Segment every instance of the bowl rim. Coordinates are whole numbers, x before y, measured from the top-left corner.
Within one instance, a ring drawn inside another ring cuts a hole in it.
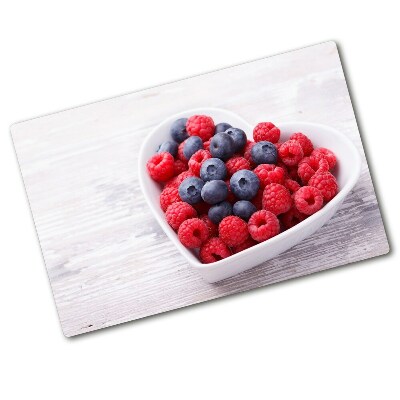
[[[148,200],[148,196],[145,185],[143,175],[147,173],[146,166],[147,161],[144,157],[144,152],[148,144],[152,139],[155,132],[168,123],[180,118],[197,114],[218,113],[231,114],[235,119],[239,120],[252,131],[250,123],[234,112],[220,108],[214,107],[200,107],[186,110],[172,115],[165,119],[154,127],[146,137],[141,146],[138,159],[139,175],[139,182],[147,203],[152,211],[153,215],[161,226],[163,230],[172,241],[191,266],[197,269],[212,270],[219,268],[223,265],[250,255],[252,251],[272,246],[277,243],[305,228],[312,225],[314,221],[329,213],[332,208],[341,203],[356,183],[361,173],[361,157],[359,151],[347,136],[330,126],[318,123],[301,121],[277,122],[276,125],[282,130],[286,130],[296,128],[295,130],[308,130],[303,128],[298,129],[299,126],[318,128],[322,130],[327,131],[336,136],[345,143],[352,153],[352,157],[354,157],[354,167],[350,176],[345,184],[333,199],[320,210],[293,227],[267,240],[224,259],[212,263],[206,264],[201,263],[194,254],[188,250],[178,241],[176,232],[169,226],[165,219],[161,219],[152,200]]]

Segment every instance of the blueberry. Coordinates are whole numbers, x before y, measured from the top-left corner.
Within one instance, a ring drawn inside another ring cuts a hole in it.
[[[170,134],[173,140],[179,143],[183,142],[183,141],[189,137],[189,136],[186,130],[186,126],[187,118],[182,118],[173,122],[170,128]]]
[[[222,123],[218,123],[215,127],[215,134],[219,133],[223,133],[224,132],[228,129],[231,128],[231,125],[227,123],[223,122]]]
[[[241,151],[247,143],[247,139],[246,135],[244,131],[238,128],[229,128],[224,132],[231,136],[234,142],[234,151],[237,152]]]
[[[220,180],[224,180],[227,174],[227,170],[224,162],[217,158],[210,158],[203,162],[200,169],[200,177],[205,181]]]
[[[159,146],[158,153],[163,152],[168,152],[174,157],[176,156],[178,149],[178,143],[174,141],[167,141],[165,142],[164,142]]]
[[[206,182],[203,187],[201,191],[201,197],[206,203],[214,205],[223,201],[227,198],[228,194],[228,188],[226,184],[223,180],[211,180],[213,181]]]
[[[243,200],[251,200],[257,193],[260,187],[260,183],[259,179],[255,173],[251,171],[247,170],[240,170],[233,174],[230,180],[230,187],[232,192],[238,199]]]
[[[215,158],[219,158],[223,160],[229,159],[235,152],[233,140],[231,136],[225,133],[219,133],[212,137],[210,145],[210,151],[211,155]]]
[[[211,221],[216,224],[218,224],[226,217],[230,215],[232,215],[232,207],[230,203],[226,201],[217,204],[211,207],[208,212],[208,216]]]
[[[248,221],[252,214],[257,211],[257,209],[255,205],[250,202],[246,200],[241,200],[236,202],[233,206],[233,214],[241,218],[246,221]]]
[[[277,160],[277,152],[276,148],[273,143],[266,141],[260,141],[253,146],[251,150],[251,156],[254,163],[259,164],[276,164]]]
[[[203,142],[200,137],[196,136],[190,136],[185,142],[183,148],[183,153],[187,160],[189,160],[193,154],[197,152],[198,150],[203,149]]]
[[[194,204],[198,203],[202,200],[201,196],[201,192],[204,185],[204,182],[200,178],[194,177],[189,177],[184,180],[180,185],[178,190],[180,198],[184,201],[190,204]]]

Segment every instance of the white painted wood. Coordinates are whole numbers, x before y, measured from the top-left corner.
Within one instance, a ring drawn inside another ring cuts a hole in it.
[[[333,41],[318,45],[84,106],[16,124],[12,128],[12,134],[63,331],[67,337],[166,311],[384,254],[389,248],[337,50]],[[186,265],[185,261],[161,230],[144,201],[137,180],[137,156],[142,141],[152,128],[169,115],[189,108],[202,106],[220,107],[231,110],[253,124],[261,120],[284,121],[298,120],[315,122],[329,125],[345,133],[355,144],[363,155],[362,174],[356,186],[332,220],[319,231],[279,257],[230,279],[214,284],[207,283]]]

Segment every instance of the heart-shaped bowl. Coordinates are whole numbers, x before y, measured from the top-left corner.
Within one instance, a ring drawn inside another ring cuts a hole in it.
[[[161,186],[150,178],[147,171],[146,163],[157,150],[159,145],[170,138],[169,132],[171,124],[177,119],[194,115],[207,115],[212,117],[215,123],[226,122],[245,131],[248,137],[252,139],[253,127],[243,119],[234,113],[219,108],[197,108],[178,113],[168,118],[153,129],[142,144],[139,157],[139,178],[141,187],[146,200],[159,224],[191,267],[195,268],[207,282],[213,283],[233,276],[258,265],[281,254],[297,244],[305,238],[313,234],[327,222],[336,212],[359,178],[361,167],[361,160],[359,152],[353,144],[345,135],[330,127],[318,124],[305,122],[290,122],[277,124],[281,131],[281,141],[287,140],[290,135],[296,132],[301,132],[307,135],[316,147],[326,147],[335,153],[337,160],[337,164],[333,172],[337,179],[339,190],[337,195],[319,211],[295,226],[266,241],[219,261],[208,264],[201,263],[197,257],[196,253],[184,247],[180,242],[176,233],[168,224],[159,202]]]

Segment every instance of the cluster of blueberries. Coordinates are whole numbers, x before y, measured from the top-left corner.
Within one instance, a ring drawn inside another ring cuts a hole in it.
[[[260,187],[260,181],[256,174],[249,170],[240,170],[233,174],[230,180],[230,189],[238,200],[233,206],[226,200],[228,196],[228,187],[224,180],[227,176],[227,169],[225,163],[236,153],[242,151],[248,141],[245,132],[226,123],[218,123],[215,128],[215,133],[210,142],[209,151],[213,157],[203,162],[200,171],[200,177],[189,177],[182,182],[179,187],[179,194],[182,200],[192,205],[203,201],[212,206],[208,213],[210,220],[217,224],[225,217],[233,214],[247,221],[256,210],[255,206],[249,201],[255,197]],[[188,159],[195,153],[203,148],[203,143],[200,137],[196,136],[188,137],[182,120],[176,120],[171,129],[171,134],[175,142],[164,142],[158,151],[167,151],[174,155],[177,151],[177,142],[185,141],[183,149],[184,156]],[[277,164],[277,151],[275,146],[267,141],[259,141],[251,148],[251,156],[254,164]]]

